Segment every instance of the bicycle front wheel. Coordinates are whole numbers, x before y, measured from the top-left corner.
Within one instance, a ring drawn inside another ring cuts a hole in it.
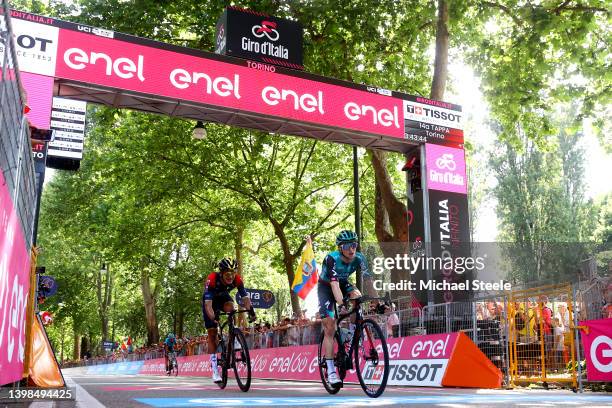
[[[248,347],[246,340],[240,329],[234,329],[234,344],[229,346],[232,348],[232,364],[234,371],[235,377],[239,387],[243,392],[247,392],[249,390],[251,382],[251,365]]]
[[[355,352],[354,356],[356,373],[362,388],[368,397],[377,398],[383,393],[387,383],[390,367],[388,349],[384,335],[379,325],[371,319],[366,319],[360,324],[359,337],[353,340],[358,343],[355,346]]]
[[[230,357],[228,352],[227,347],[222,338],[220,338],[219,343],[221,347],[220,355],[220,359],[218,361],[218,366],[221,370],[221,382],[216,383],[219,387],[219,388],[223,389],[227,386],[228,372],[228,368],[230,364]]]

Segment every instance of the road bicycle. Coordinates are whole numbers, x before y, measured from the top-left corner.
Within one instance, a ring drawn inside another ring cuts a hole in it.
[[[345,379],[347,371],[355,369],[360,384],[365,393],[370,397],[375,398],[381,395],[386,387],[390,369],[388,348],[383,331],[375,321],[369,318],[364,318],[361,308],[362,303],[375,300],[388,300],[387,298],[362,297],[350,300],[355,302],[353,309],[346,314],[338,315],[336,304],[334,305],[336,320],[336,330],[334,334],[334,361],[337,373],[341,380]],[[342,383],[336,386],[329,383],[327,375],[327,365],[323,346],[324,332],[321,332],[318,349],[318,360],[320,376],[325,389],[331,394],[339,393]],[[341,328],[341,322],[355,314],[355,333],[350,337],[348,330]]]
[[[245,337],[240,328],[234,327],[234,316],[238,313],[248,313],[248,310],[243,310],[237,311],[235,310],[231,312],[217,312],[218,316],[227,316],[227,320],[218,328],[218,343],[221,349],[218,361],[218,365],[221,369],[221,382],[217,383],[222,390],[227,386],[228,372],[229,368],[233,369],[236,380],[240,389],[245,393],[249,390],[251,382],[251,365],[248,347]],[[228,326],[228,336],[223,336],[223,329]]]
[[[168,366],[170,369],[167,373],[168,376],[177,376],[178,374],[179,369],[178,368],[178,364],[175,351],[171,351],[173,352],[168,352]]]

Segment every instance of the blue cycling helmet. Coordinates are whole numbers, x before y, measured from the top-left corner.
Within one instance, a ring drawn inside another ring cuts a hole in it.
[[[358,238],[356,233],[352,231],[348,230],[343,230],[337,235],[336,240],[336,246],[346,243],[358,242]]]
[[[168,338],[173,339],[175,338],[175,335],[173,333],[169,333],[167,336]]]

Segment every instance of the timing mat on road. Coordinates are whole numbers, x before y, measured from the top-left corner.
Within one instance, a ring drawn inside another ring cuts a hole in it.
[[[612,404],[612,396],[582,395],[552,395],[548,396],[538,395],[512,395],[488,394],[490,395],[438,396],[382,397],[375,399],[364,397],[323,397],[267,398],[263,397],[251,398],[246,396],[242,398],[134,398],[139,402],[156,408],[171,407],[228,407],[241,406],[258,407],[281,406],[362,406],[385,405],[420,404],[498,404],[502,406],[506,404],[527,403],[562,403],[569,406],[573,403],[580,404],[590,403],[597,404]]]

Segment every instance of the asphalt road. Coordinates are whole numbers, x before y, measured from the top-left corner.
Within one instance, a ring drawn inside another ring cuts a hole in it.
[[[242,393],[230,377],[226,390],[220,390],[209,378],[141,376],[90,376],[79,370],[64,370],[67,383],[76,386],[77,402],[36,402],[29,404],[16,404],[0,405],[12,408],[24,407],[37,408],[90,408],[113,407],[124,408],[181,407],[345,407],[375,406],[380,407],[434,407],[457,408],[472,406],[483,407],[552,407],[556,406],[571,407],[612,407],[612,394],[594,393],[575,394],[568,390],[489,390],[388,387],[383,395],[375,400],[367,397],[358,385],[346,385],[336,396],[328,395],[321,384],[289,381],[254,380],[248,393]]]

